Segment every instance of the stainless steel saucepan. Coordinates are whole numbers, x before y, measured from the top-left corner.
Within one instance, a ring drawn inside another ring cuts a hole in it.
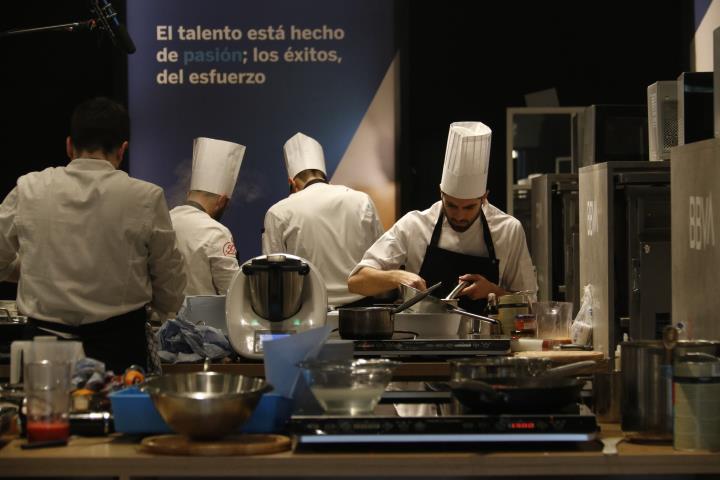
[[[398,306],[379,306],[344,308],[338,309],[339,315],[339,321],[338,328],[340,337],[344,339],[369,340],[383,340],[392,338],[394,331],[394,315],[410,307],[429,295],[433,291],[441,286],[440,282],[423,291],[419,291],[411,298]]]
[[[467,311],[457,306],[458,299],[456,297],[463,288],[467,287],[470,283],[466,281],[460,283],[449,293],[447,297],[440,299],[431,296],[424,300],[421,307],[416,311],[430,313],[442,313],[446,312],[459,314],[463,316],[498,326],[500,325],[498,321],[494,319]],[[403,298],[413,298],[419,293],[423,293],[416,289],[407,285],[401,285],[400,287]]]

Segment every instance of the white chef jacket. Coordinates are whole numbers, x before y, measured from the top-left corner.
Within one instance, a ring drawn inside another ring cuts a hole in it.
[[[182,205],[171,209],[170,214],[172,223],[177,235],[178,246],[185,259],[186,268],[188,279],[185,295],[205,295],[226,294],[233,278],[239,269],[236,254],[236,250],[231,233],[228,229],[205,212],[191,205]]]
[[[343,305],[364,297],[348,292],[347,283],[348,274],[362,257],[364,253],[383,232],[375,206],[368,195],[344,186],[321,183],[315,183],[271,206],[265,217],[262,244],[263,254],[288,253],[307,259],[319,270],[326,284],[329,306]]]
[[[438,201],[427,210],[409,212],[399,220],[381,237],[370,247],[356,267],[352,270],[351,275],[363,267],[370,267],[382,270],[394,270],[405,264],[405,269],[410,272],[419,273],[424,259],[426,249],[431,240],[432,233],[442,209],[442,202]],[[517,291],[531,290],[537,292],[536,274],[529,255],[523,228],[518,220],[487,202],[482,207],[489,227],[496,255],[499,261],[499,285],[506,290]],[[445,217],[437,247],[458,253],[476,256],[488,256],[488,251],[483,237],[482,222],[478,219],[464,232],[458,232],[453,229]],[[477,272],[459,272],[459,274],[469,274]]]
[[[17,300],[19,311],[33,318],[74,326],[97,322],[138,309],[147,304],[162,313],[177,311],[183,299],[182,292],[186,282],[182,258],[177,247],[162,189],[156,185],[132,178],[105,160],[83,158],[71,161],[66,167],[50,168],[22,176],[0,207],[0,271],[7,273],[7,266],[18,258],[20,265]]]

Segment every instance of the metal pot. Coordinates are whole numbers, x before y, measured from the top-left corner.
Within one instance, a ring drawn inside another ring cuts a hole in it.
[[[253,311],[262,317],[271,321],[283,321],[298,312],[302,305],[302,294],[305,278],[309,272],[309,266],[298,257],[284,254],[276,254],[258,257],[242,265],[242,273],[247,276],[250,292],[250,299]]]
[[[458,302],[457,295],[462,289],[469,285],[469,282],[461,282],[455,287],[447,297],[440,299],[430,296],[418,302],[412,309],[415,313],[455,313],[462,316],[461,324],[458,330],[458,334],[465,336],[476,332],[480,329],[475,328],[471,322],[476,322],[490,325],[491,329],[488,329],[489,334],[501,334],[502,332],[498,321],[494,319],[467,311],[457,306]],[[405,285],[400,285],[400,289],[403,300],[407,300],[412,298],[421,292],[415,288]]]
[[[698,340],[694,341],[679,341],[670,353],[661,340],[641,340],[621,343],[622,382],[621,423],[623,431],[637,432],[634,438],[645,440],[672,440],[672,361],[688,353],[704,353],[717,356],[720,349],[720,342]]]
[[[344,339],[369,340],[383,340],[392,338],[394,331],[394,314],[406,309],[423,299],[433,291],[441,286],[440,282],[417,294],[409,300],[399,306],[380,306],[345,308],[338,309],[339,316],[338,323],[340,337]]]

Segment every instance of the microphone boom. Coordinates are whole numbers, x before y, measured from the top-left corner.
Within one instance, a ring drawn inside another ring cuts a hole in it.
[[[108,0],[91,0],[91,9],[96,18],[97,23],[99,28],[108,34],[113,44],[128,54],[134,53],[136,48],[125,26],[121,24],[114,9]]]

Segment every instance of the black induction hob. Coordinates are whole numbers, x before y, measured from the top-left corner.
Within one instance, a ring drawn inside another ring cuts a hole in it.
[[[389,357],[412,356],[461,356],[484,355],[505,355],[510,353],[510,338],[503,336],[486,336],[488,337],[466,339],[452,338],[424,339],[426,338],[408,339],[368,340],[354,340],[354,356],[378,356]]]
[[[380,444],[479,443],[588,442],[597,439],[599,428],[594,415],[570,414],[546,414],[506,415],[474,415],[427,417],[351,416],[293,416],[290,423],[290,430],[295,436],[298,445],[327,445]]]

